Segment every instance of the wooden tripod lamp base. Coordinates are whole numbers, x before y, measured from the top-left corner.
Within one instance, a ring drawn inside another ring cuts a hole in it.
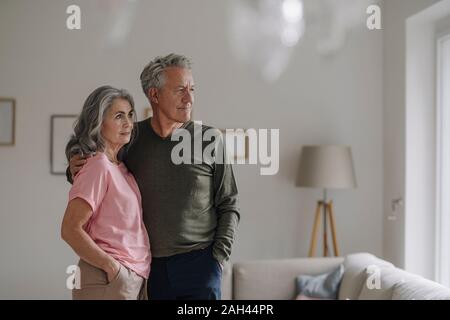
[[[316,211],[312,234],[311,238],[311,242],[309,252],[309,257],[314,257],[316,249],[317,241],[316,239],[320,222],[321,217],[321,213],[323,213],[324,224],[323,243],[323,247],[324,257],[328,256],[328,250],[327,227],[327,221],[329,217],[333,246],[335,256],[339,256],[339,251],[336,236],[335,222],[333,210],[333,206],[332,201],[327,202],[325,201],[318,201]]]

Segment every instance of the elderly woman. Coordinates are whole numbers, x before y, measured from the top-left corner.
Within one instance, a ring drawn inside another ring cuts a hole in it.
[[[61,233],[63,238],[80,257],[79,266],[81,288],[76,288],[72,291],[73,299],[146,299],[146,280],[149,276],[151,259],[149,239],[142,218],[141,196],[136,181],[121,160],[126,147],[131,141],[135,134],[133,127],[135,116],[134,101],[128,92],[107,86],[103,86],[91,93],[85,103],[74,130],[75,134],[66,146],[66,155],[68,159],[74,154],[92,155],[74,179],[73,185],[69,193],[69,200],[62,224]]]

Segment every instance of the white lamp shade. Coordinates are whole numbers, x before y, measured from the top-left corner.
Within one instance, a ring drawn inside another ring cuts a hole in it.
[[[304,146],[302,150],[299,173],[297,183],[301,187],[311,187],[329,189],[356,188],[356,180],[352,156],[350,147],[346,146]]]

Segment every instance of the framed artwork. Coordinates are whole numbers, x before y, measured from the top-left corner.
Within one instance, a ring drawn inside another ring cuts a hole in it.
[[[249,149],[249,138],[244,129],[220,129],[225,139],[225,143],[228,157],[234,160],[234,164],[237,161],[242,162],[248,159]]]
[[[51,174],[56,175],[65,175],[68,164],[65,154],[65,148],[70,138],[73,133],[73,129],[74,123],[77,118],[77,115],[52,115],[51,117],[50,156],[50,170]]]
[[[0,98],[0,146],[13,146],[15,143],[15,99],[9,98]]]

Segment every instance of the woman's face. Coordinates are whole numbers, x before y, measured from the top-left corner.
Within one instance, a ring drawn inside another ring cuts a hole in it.
[[[128,143],[130,140],[133,127],[134,111],[130,104],[127,100],[120,98],[116,98],[111,106],[107,111],[102,124],[101,133],[104,140],[107,145],[114,147],[120,147]]]

